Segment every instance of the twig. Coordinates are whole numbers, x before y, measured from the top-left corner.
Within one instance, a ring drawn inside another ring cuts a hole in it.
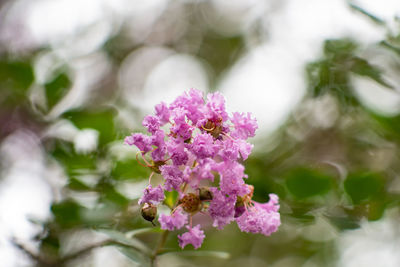
[[[112,240],[107,240],[97,243],[91,245],[87,247],[58,259],[48,259],[40,255],[34,253],[25,247],[25,246],[14,239],[10,240],[14,245],[25,253],[31,258],[35,261],[41,266],[48,267],[58,267],[62,266],[69,261],[80,257],[90,252],[94,249],[101,247],[112,245],[116,245],[130,248],[135,250],[135,248],[119,242]]]
[[[161,251],[163,247],[164,246],[168,236],[169,232],[168,230],[165,230],[160,238],[158,243],[153,253],[150,258],[151,262],[151,266],[154,267],[155,267],[155,260],[157,256]]]

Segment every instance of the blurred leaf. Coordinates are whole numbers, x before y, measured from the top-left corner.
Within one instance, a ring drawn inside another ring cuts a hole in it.
[[[135,160],[137,159],[129,159],[125,161],[117,161],[112,170],[111,175],[113,179],[118,180],[125,180],[143,178],[149,177],[150,173],[149,169],[142,166]]]
[[[94,208],[90,209],[86,209],[84,213],[80,214],[82,215],[82,221],[84,221],[86,225],[91,226],[100,227],[104,227],[104,225],[110,225],[114,223],[115,215],[121,212],[121,210],[119,207],[112,203],[101,203],[101,205],[98,205]]]
[[[400,47],[392,43],[388,40],[384,40],[380,42],[380,45],[394,52],[398,55],[400,56]]]
[[[175,190],[171,192],[167,191],[165,191],[165,197],[164,204],[171,208],[173,208],[178,198],[178,194]]]
[[[76,226],[81,224],[81,214],[83,210],[83,207],[71,200],[65,200],[65,201],[58,203],[56,203],[51,206],[51,210],[55,218],[56,223],[57,223],[64,228],[68,228]]]
[[[385,23],[386,22],[382,19],[374,15],[357,5],[353,3],[349,3],[349,6],[354,10],[364,15],[370,19],[374,22],[379,25],[384,25]]]
[[[389,139],[394,139],[398,141],[400,140],[400,115],[395,116],[391,117],[387,117],[377,114],[371,114],[373,118],[377,120],[381,127],[380,126],[379,130],[385,130],[390,134],[386,134],[386,138]]]
[[[80,191],[86,191],[91,190],[91,188],[79,180],[75,178],[71,178],[69,181],[68,186],[71,190]]]
[[[21,93],[25,93],[34,80],[34,73],[30,62],[20,61],[0,61],[0,89],[2,90],[7,89],[16,90]]]
[[[71,176],[78,174],[83,170],[95,170],[97,163],[97,156],[94,154],[77,154],[74,149],[72,144],[64,142],[58,142],[52,152],[52,156],[55,158],[65,166],[67,173]]]
[[[349,57],[351,57],[354,53],[358,47],[358,46],[354,41],[350,39],[345,38],[343,39],[334,39],[326,40],[324,44],[324,55],[329,58],[333,58],[337,62],[345,60]]]
[[[90,128],[94,129],[98,131],[100,135],[100,139],[99,142],[101,146],[115,140],[115,135],[114,118],[116,114],[115,110],[111,108],[104,108],[100,110],[75,110],[68,112],[63,115],[66,118],[70,120],[80,129]]]
[[[341,230],[347,230],[356,229],[360,227],[359,220],[351,217],[341,217],[327,216],[332,223]]]
[[[162,233],[163,231],[163,230],[157,227],[146,227],[148,228],[143,228],[130,231],[125,233],[126,237],[129,238],[133,237],[133,236],[145,233]]]
[[[127,246],[133,247],[134,248],[140,251],[146,255],[150,255],[151,251],[143,242],[138,239],[134,238],[127,238],[124,233],[122,233],[118,231],[106,229],[100,229],[96,230],[98,231],[105,234],[111,238],[111,239]]]
[[[100,193],[101,194],[101,198],[103,201],[106,200],[118,205],[119,206],[124,207],[128,205],[130,201],[130,200],[120,193],[115,189],[114,185],[110,179],[102,179],[96,186],[96,191]]]
[[[139,266],[141,267],[145,267],[150,266],[150,261],[144,255],[139,252],[131,248],[123,247],[118,247],[118,250],[127,257]]]
[[[55,257],[59,254],[60,246],[60,242],[59,238],[58,233],[51,229],[50,228],[47,232],[46,236],[42,239],[40,243],[40,247],[41,253],[45,253],[47,255],[52,255],[50,256]]]
[[[383,215],[386,208],[386,204],[384,201],[380,200],[376,201],[373,201],[369,203],[368,204],[368,219],[371,220],[380,220]]]
[[[366,172],[357,173],[349,174],[344,183],[344,187],[346,192],[350,197],[354,204],[359,204],[365,201],[373,199],[378,199],[384,196],[383,195],[384,181],[380,175],[376,173]]]
[[[336,96],[344,108],[353,105],[358,105],[359,101],[354,93],[350,79],[350,74],[352,73],[370,78],[389,89],[393,87],[383,79],[381,71],[377,67],[372,65],[366,60],[356,55],[358,45],[353,41],[349,39],[335,39],[333,40],[326,40],[324,44],[324,55],[322,59],[308,64],[306,68],[310,94],[314,97],[317,97],[329,93]]]
[[[208,32],[204,37],[198,52],[198,56],[203,59],[206,60],[213,69],[216,78],[218,78],[221,73],[229,68],[236,61],[245,45],[242,36],[223,36],[216,34],[212,32]]]
[[[296,223],[301,224],[307,224],[314,223],[315,221],[315,216],[308,214],[299,214],[293,213],[289,215],[292,221],[293,219]]]
[[[323,95],[327,93],[330,93],[338,98],[339,102],[346,106],[350,105],[354,105],[358,103],[358,101],[352,93],[349,81],[349,70],[345,69],[349,67],[342,66],[342,63],[335,62],[331,60],[323,60],[315,62],[308,64],[306,68],[307,72],[308,86],[310,93],[313,97],[318,97]],[[348,63],[344,64],[348,66]]]
[[[180,256],[191,257],[206,257],[217,258],[226,260],[230,258],[231,256],[229,253],[220,251],[204,251],[200,250],[196,251],[189,251],[185,250],[187,251],[177,251],[165,253],[163,254],[171,254],[169,253],[175,254]]]
[[[45,89],[47,100],[47,102],[49,109],[59,102],[59,101],[66,93],[67,89],[71,86],[71,82],[68,75],[64,72],[61,72],[52,80],[45,84]]]
[[[374,80],[380,84],[388,88],[393,89],[393,87],[385,81],[384,81],[382,77],[381,72],[378,68],[369,64],[366,60],[359,58],[354,58],[353,61],[353,65],[351,69],[353,72],[362,76],[366,76]]]
[[[304,168],[298,168],[289,172],[286,179],[286,185],[290,193],[292,193],[296,198],[300,199],[304,199],[310,197],[327,193],[332,187],[332,178],[315,170],[308,169]]]

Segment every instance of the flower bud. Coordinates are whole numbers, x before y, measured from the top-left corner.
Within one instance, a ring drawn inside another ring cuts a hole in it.
[[[213,197],[212,192],[208,189],[210,188],[203,187],[198,189],[199,191],[199,197],[201,201],[208,201],[213,199]]]
[[[148,221],[153,222],[157,214],[157,207],[155,205],[147,203],[145,203],[141,210],[141,214],[144,219]]]
[[[155,161],[152,166],[149,166],[149,168],[153,170],[156,173],[161,174],[160,170],[160,166],[161,166],[165,165],[165,161]]]
[[[236,218],[241,216],[245,211],[245,205],[244,201],[242,197],[238,196],[235,204],[235,210],[234,208],[235,212],[234,217]]]
[[[180,201],[181,205],[182,205],[183,210],[189,213],[194,213],[200,210],[201,208],[201,202],[199,196],[196,196],[198,195],[191,193],[189,193],[183,197]]]

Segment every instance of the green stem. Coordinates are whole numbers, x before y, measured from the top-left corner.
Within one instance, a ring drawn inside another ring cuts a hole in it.
[[[155,264],[155,261],[157,257],[162,250],[164,246],[168,236],[169,232],[168,230],[165,230],[160,238],[158,243],[153,253],[150,258],[151,262],[151,266],[153,267],[157,266]]]

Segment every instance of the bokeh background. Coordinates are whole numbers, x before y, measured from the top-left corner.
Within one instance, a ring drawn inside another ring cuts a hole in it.
[[[134,148],[123,145],[123,138],[132,132],[144,131],[140,121],[161,101],[169,102],[184,91],[194,87],[205,92],[220,91],[226,96],[228,111],[253,112],[260,126],[253,141],[255,151],[245,163],[249,183],[255,186],[255,200],[265,202],[269,193],[274,192],[280,196],[282,224],[278,232],[270,237],[241,233],[235,224],[228,225],[222,232],[209,227],[202,248],[195,252],[187,248],[183,252],[178,248],[176,234],[170,235],[166,245],[166,253],[159,257],[159,266],[228,266],[315,267],[319,266],[362,267],[400,267],[400,226],[399,222],[400,176],[400,3],[396,0],[372,1],[269,0],[1,0],[0,7],[0,266],[145,266],[146,260],[129,247],[143,244],[154,247],[160,233],[141,217],[137,200],[146,184],[149,171],[137,164]],[[111,237],[118,245],[107,243]]]

